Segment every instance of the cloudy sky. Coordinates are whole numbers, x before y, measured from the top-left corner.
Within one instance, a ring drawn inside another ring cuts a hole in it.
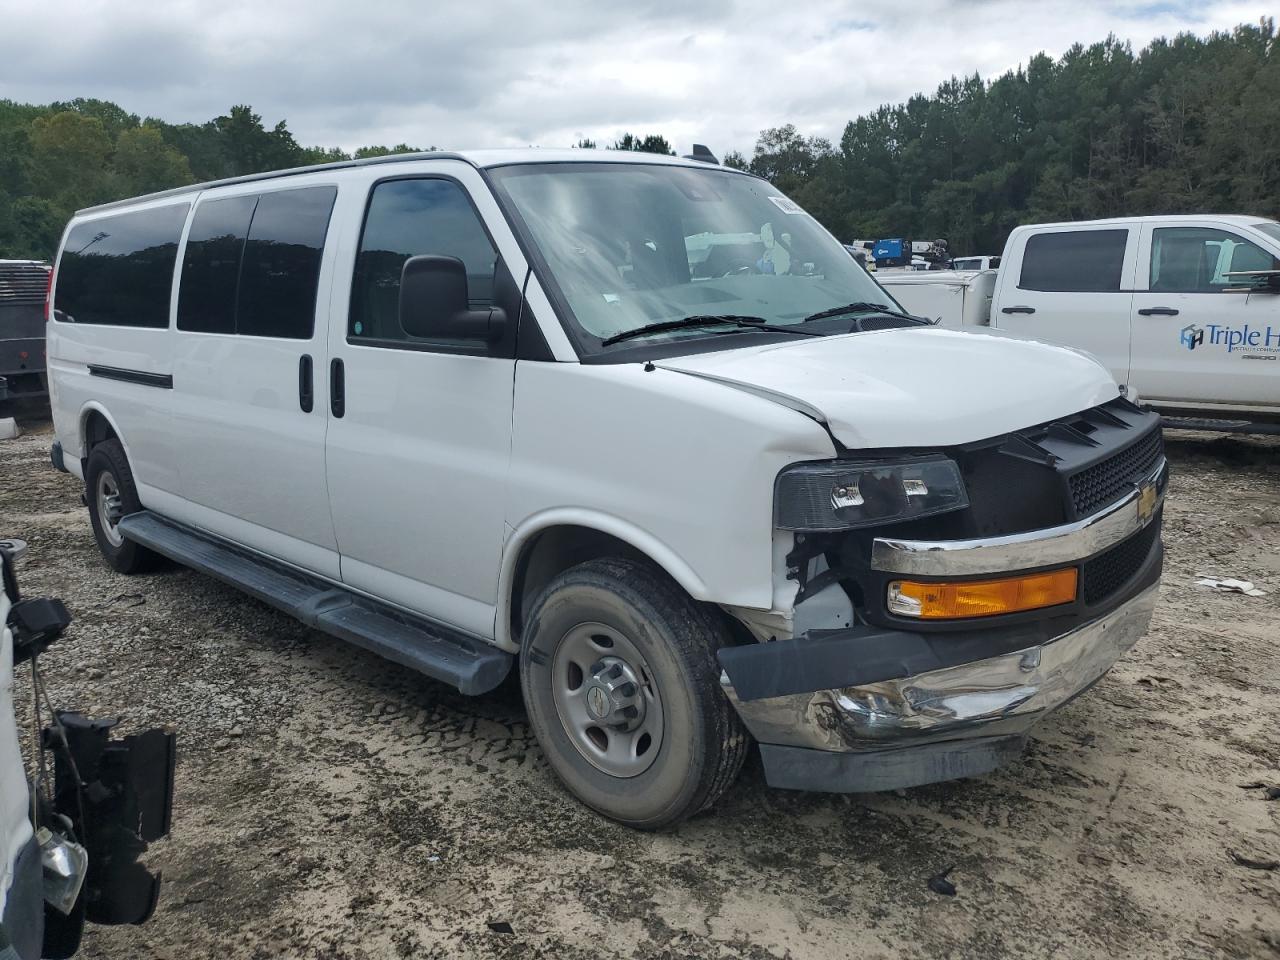
[[[899,3],[840,0],[462,0],[219,0],[73,0],[62,3],[0,0],[0,97],[36,104],[81,96],[113,100],[133,112],[175,122],[208,120],[236,103],[250,103],[269,125],[283,118],[300,142],[351,149],[362,144],[407,142],[419,146],[568,146],[585,136],[609,143],[622,131],[663,133],[684,153],[693,141],[749,153],[759,129],[792,121],[805,133],[837,139],[847,120],[878,105],[932,89],[948,77],[975,72],[991,78],[1042,51],[1058,56],[1075,41],[1093,42],[1113,33],[1140,47],[1156,36],[1224,29],[1274,12],[1274,2],[1146,2],[1078,0],[905,0]]]

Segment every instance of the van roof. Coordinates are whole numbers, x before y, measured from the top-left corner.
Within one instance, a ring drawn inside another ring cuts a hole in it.
[[[1160,215],[1125,217],[1092,220],[1049,222],[1019,225],[1015,230],[1022,231],[1050,227],[1115,226],[1124,226],[1148,223],[1162,223],[1180,221],[1193,218],[1202,218],[1239,226],[1250,226],[1257,223],[1271,221],[1269,217],[1257,215],[1222,214],[1204,213],[1190,213],[1178,215]]]
[[[706,168],[711,164],[685,158],[623,150],[515,148],[459,151],[435,151],[398,154],[326,163],[246,175],[194,184],[88,207],[77,211],[79,215],[172,196],[176,197],[226,185],[269,180],[328,170],[335,170],[372,165],[393,164],[445,159],[462,161],[478,169],[486,169],[510,165],[544,163],[583,163],[654,164]],[[744,172],[717,166],[732,172]]]

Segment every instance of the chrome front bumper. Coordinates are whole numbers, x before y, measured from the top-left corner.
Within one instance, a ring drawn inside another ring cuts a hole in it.
[[[723,687],[754,737],[764,743],[838,752],[883,750],[948,740],[1025,734],[1040,717],[1069,701],[1103,676],[1146,631],[1155,605],[1158,587],[1150,587],[1107,615],[1041,645],[998,656],[877,683],[747,701],[739,700],[726,674],[721,674]]]
[[[722,651],[722,688],[761,747],[768,781],[775,786],[846,791],[880,790],[984,773],[1019,753],[1034,722],[1095,684],[1146,632],[1156,603],[1161,549],[1158,536],[1139,573],[1116,587],[1122,601],[1059,635],[1033,634],[987,643],[984,637],[965,663],[937,657],[938,645],[922,651],[919,637],[903,632],[857,628],[839,636],[828,636]],[[968,541],[874,540],[871,567],[884,572],[938,577],[977,576],[1087,562],[1158,522],[1168,478],[1164,460],[1125,497],[1094,516],[1063,526],[1019,535]]]

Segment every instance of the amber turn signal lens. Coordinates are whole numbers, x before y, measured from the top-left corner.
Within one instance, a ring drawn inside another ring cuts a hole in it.
[[[888,607],[891,612],[899,615],[925,619],[953,619],[992,616],[1048,607],[1075,601],[1077,591],[1077,569],[1073,567],[1048,572],[996,580],[930,583],[899,581],[891,582],[888,589]]]

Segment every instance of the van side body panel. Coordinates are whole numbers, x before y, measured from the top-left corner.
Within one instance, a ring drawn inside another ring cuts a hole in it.
[[[659,562],[666,556],[668,572],[697,599],[766,610],[774,608],[773,529],[774,484],[779,471],[796,461],[831,458],[836,452],[822,425],[781,404],[682,373],[637,365],[585,365],[522,363],[517,366],[514,438],[506,512],[510,529],[505,567],[514,562],[511,551],[540,526],[556,522],[557,512],[572,509],[580,521],[633,544]]]
[[[326,243],[320,262],[313,327],[309,339],[179,330],[175,328],[182,288],[176,288],[171,319],[173,389],[171,401],[175,437],[172,455],[181,472],[180,499],[166,497],[149,508],[334,580],[339,577],[339,562],[324,473],[327,415],[326,364],[328,307],[334,267],[332,243]],[[308,188],[336,188],[333,175],[293,177],[278,183],[255,183],[200,196],[192,217],[193,223],[206,203],[244,195],[266,198]],[[299,367],[302,356],[311,356],[314,398],[310,412],[300,409]],[[190,221],[179,252],[180,271],[190,242]]]
[[[180,472],[173,451],[178,436],[165,388],[125,378],[129,374],[171,375],[175,342],[171,329],[69,323],[59,320],[55,311],[48,324],[47,343],[51,406],[56,434],[73,462],[88,455],[87,444],[82,431],[88,411],[95,407],[103,411],[127,450],[140,493],[151,488],[177,494],[181,491]],[[51,297],[56,302],[65,244],[73,226],[103,219],[119,211],[106,214],[95,212],[74,218],[64,233],[55,264]],[[138,211],[174,205],[175,200],[159,200],[137,205]],[[172,269],[176,280],[180,262],[177,258]]]

